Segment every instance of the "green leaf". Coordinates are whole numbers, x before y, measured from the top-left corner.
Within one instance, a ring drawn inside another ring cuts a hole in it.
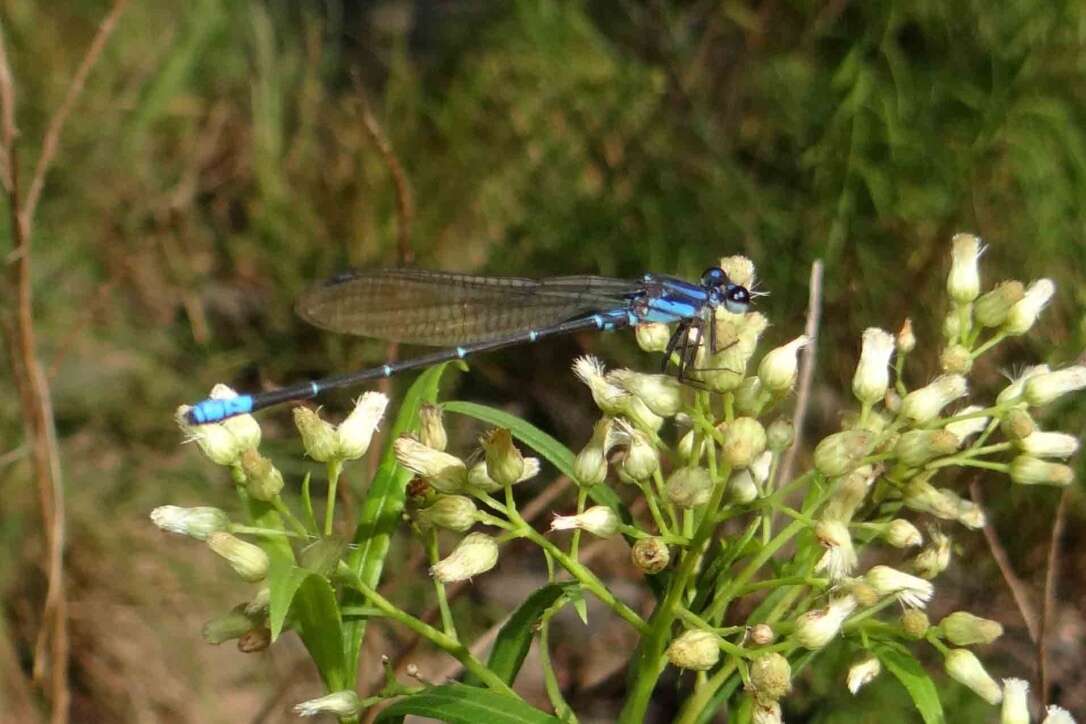
[[[892,673],[906,689],[918,711],[926,724],[944,724],[945,718],[934,682],[921,665],[904,646],[887,643],[875,644],[871,649],[886,669]]]
[[[440,378],[447,365],[443,364],[432,367],[422,373],[405,394],[396,419],[389,431],[381,463],[363,504],[353,541],[357,546],[347,557],[348,566],[370,587],[377,589],[390,543],[391,535],[399,524],[404,504],[406,485],[412,475],[397,464],[393,451],[393,443],[401,434],[414,430],[418,423],[418,410],[424,402],[436,402]],[[366,626],[364,618],[345,623],[344,647],[351,679],[356,673],[357,662]],[[345,592],[343,604],[354,606],[366,604],[364,597],[356,591]]]
[[[324,577],[280,559],[273,559],[269,571],[269,624],[273,641],[280,635],[289,613],[293,612],[295,628],[317,666],[325,685],[330,691],[342,688],[348,681],[343,653],[340,615],[334,590]]]
[[[488,660],[487,667],[509,685],[513,684],[527,654],[536,631],[536,627],[544,612],[552,606],[564,595],[578,587],[578,583],[549,584],[531,594],[513,613],[499,631]],[[464,684],[476,686],[483,684],[470,672],[465,675]]]
[[[459,684],[450,684],[432,688],[401,698],[382,712],[376,720],[377,724],[388,724],[406,715],[424,716],[453,724],[537,724],[559,724],[560,720],[531,706],[519,698],[485,689]]]

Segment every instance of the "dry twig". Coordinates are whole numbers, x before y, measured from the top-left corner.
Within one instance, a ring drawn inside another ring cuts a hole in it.
[[[800,368],[797,392],[797,399],[793,416],[794,440],[791,446],[786,452],[777,479],[780,483],[787,483],[791,478],[796,456],[802,444],[803,430],[810,400],[810,394],[816,360],[817,337],[820,323],[823,268],[822,260],[815,260],[812,264],[809,285],[809,297],[805,333],[809,339],[809,343],[804,350]]]

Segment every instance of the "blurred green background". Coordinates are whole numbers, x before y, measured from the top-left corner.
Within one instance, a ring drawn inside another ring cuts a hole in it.
[[[980,393],[999,388],[1003,372],[1037,360],[1066,365],[1086,348],[1086,4],[1045,0],[919,2],[458,2],[437,0],[315,3],[133,0],[68,123],[40,208],[33,250],[36,323],[55,408],[69,519],[67,565],[71,601],[73,721],[286,721],[290,703],[321,693],[299,647],[288,641],[257,657],[202,643],[199,625],[246,595],[199,544],[171,540],[152,528],[145,514],[158,504],[232,504],[230,484],[182,442],[172,418],[176,405],[202,398],[215,381],[251,390],[369,364],[385,355],[386,344],[320,334],[293,317],[292,300],[311,282],[345,268],[397,264],[399,226],[395,180],[363,121],[361,87],[414,192],[409,245],[419,267],[527,275],[576,273],[634,276],[648,270],[694,277],[721,256],[742,253],[756,261],[771,344],[802,331],[811,261],[824,259],[826,273],[810,436],[836,425],[865,326],[893,328],[912,315],[920,339],[912,383],[936,373],[949,239],[957,230],[978,233],[990,246],[984,258],[985,282],[1050,276],[1058,294],[1035,333],[1002,346],[975,370]],[[448,391],[523,414],[576,449],[587,439],[594,410],[567,367],[577,352],[594,349],[612,364],[656,365],[625,335],[573,339],[481,358]],[[0,376],[0,568],[5,646],[28,671],[44,593],[41,520],[12,377]],[[109,3],[2,0],[0,20],[15,76],[21,144],[29,167],[42,134]],[[962,536],[957,564],[941,581],[937,611],[963,607],[1003,621],[1009,634],[984,657],[994,675],[1033,677],[1033,650],[980,536]],[[1073,496],[1052,636],[1056,699],[1073,709],[1086,703],[1076,686],[1084,659],[1082,500]],[[887,679],[853,699],[840,683],[847,657],[828,656],[789,701],[788,721],[908,721],[905,694]],[[1018,572],[1039,592],[1057,492],[1013,490],[1003,478],[991,482],[986,500]],[[622,696],[621,670],[603,677],[573,639],[557,652],[575,702],[605,722]],[[270,452],[299,456],[287,411],[261,415]],[[486,627],[512,605],[479,586],[460,610]],[[992,717],[967,692],[946,684],[947,709],[969,721]],[[1056,409],[1042,424],[1081,433],[1086,412],[1081,402]],[[424,573],[401,567],[400,601],[412,602]],[[398,632],[387,631],[366,651],[396,655]],[[603,567],[636,585],[619,550]],[[344,395],[324,400],[332,412],[344,410]],[[1,681],[18,680],[10,659]]]

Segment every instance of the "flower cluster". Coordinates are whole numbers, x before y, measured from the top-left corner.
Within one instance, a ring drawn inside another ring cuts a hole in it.
[[[855,655],[843,683],[854,694],[882,673],[886,656],[900,657],[905,646],[928,645],[941,655],[946,674],[992,705],[1002,703],[1004,722],[1029,722],[1026,686],[1015,678],[996,683],[974,652],[1002,635],[1002,625],[969,611],[954,611],[933,625],[926,612],[943,573],[953,565],[954,537],[984,527],[986,513],[962,492],[963,469],[984,477],[984,484],[1067,486],[1074,475],[1065,461],[1078,450],[1074,436],[1040,428],[1045,406],[1086,387],[1086,367],[1033,366],[1016,375],[990,403],[975,400],[968,377],[976,360],[1003,340],[1029,332],[1054,291],[1051,281],[1004,282],[985,292],[978,263],[983,248],[976,237],[960,234],[952,240],[940,369],[933,377],[910,369],[908,361],[919,341],[907,319],[896,333],[873,327],[863,332],[850,388],[856,405],[842,416],[840,427],[814,445],[810,469],[794,475],[788,461],[796,435],[789,410],[802,352],[812,341],[804,334],[758,355],[769,321],[758,311],[735,315],[722,307],[673,331],[663,324],[639,325],[636,340],[646,351],[670,353],[679,376],[607,368],[596,357],[582,357],[572,366],[601,414],[576,454],[537,450],[568,473],[579,488],[575,509],[553,517],[547,534],[537,531],[517,511],[516,488],[541,472],[541,462],[517,445],[535,439],[513,424],[484,431],[475,449],[451,452],[440,406],[422,405],[415,428],[391,441],[392,456],[411,477],[402,514],[426,549],[443,625],[440,632],[394,607],[340,560],[320,568],[333,586],[352,588],[384,615],[409,626],[452,655],[483,681],[498,686],[458,638],[444,586],[485,574],[497,566],[501,544],[513,539],[530,540],[585,593],[595,596],[642,637],[621,722],[641,721],[665,664],[698,673],[675,721],[701,721],[727,682],[740,683],[755,722],[781,722],[781,702],[792,691],[792,666],[836,643]],[[240,490],[283,522],[278,530],[234,524],[225,512],[210,508],[159,507],[151,516],[160,527],[206,541],[245,581],[260,582],[269,574],[268,537],[331,539],[335,484],[344,462],[365,455],[388,399],[368,392],[338,427],[299,407],[294,417],[308,457],[329,466],[329,501],[322,530],[311,520],[297,521],[281,498],[283,475],[259,452],[260,430],[248,415],[185,431],[214,463],[228,467]],[[633,565],[659,588],[655,612],[647,620],[617,597],[578,557],[581,534],[626,541]],[[244,637],[257,643],[266,627],[267,604],[237,608],[208,634],[210,640]],[[354,716],[371,702],[346,689],[298,706],[298,712]],[[754,284],[754,266],[744,257],[720,261],[729,278],[749,288]],[[549,688],[555,710],[568,709],[556,687]],[[1067,713],[1053,708],[1045,721],[1069,721]],[[643,516],[630,515],[634,498],[643,500]],[[570,600],[560,596],[541,622]],[[242,540],[242,536],[264,538],[264,546]],[[390,683],[387,697],[406,693]],[[442,556],[448,535],[457,540]]]

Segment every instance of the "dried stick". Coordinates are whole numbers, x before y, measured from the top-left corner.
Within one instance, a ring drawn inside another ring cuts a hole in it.
[[[812,264],[809,285],[809,297],[805,333],[810,340],[803,352],[800,368],[796,404],[793,416],[794,440],[790,448],[786,451],[777,480],[786,483],[791,480],[796,455],[802,444],[803,430],[810,400],[810,393],[816,360],[817,336],[820,323],[823,269],[822,260],[815,260]]]
[[[1037,614],[1030,600],[1026,584],[1015,573],[1005,549],[1002,545],[992,525],[986,521],[982,530],[990,551],[1010,591],[1021,616],[1026,625],[1031,641],[1038,643],[1042,634],[1039,629]],[[982,489],[978,478],[973,478],[969,484],[971,499],[979,506],[984,507]]]
[[[1040,622],[1038,635],[1036,640],[1037,648],[1037,663],[1040,699],[1043,707],[1047,708],[1050,702],[1050,685],[1047,661],[1046,633],[1051,623],[1056,597],[1056,592],[1059,574],[1060,544],[1066,524],[1067,513],[1070,497],[1068,490],[1064,490],[1057,506],[1050,539]]]
[[[72,80],[61,104],[51,116],[42,140],[42,146],[25,199],[21,195],[16,141],[14,80],[6,49],[0,36],[0,146],[0,174],[8,199],[14,249],[7,261],[15,299],[3,326],[12,357],[11,364],[19,393],[23,416],[31,446],[31,456],[43,517],[48,585],[41,627],[35,649],[34,678],[40,685],[48,667],[51,705],[51,721],[58,724],[68,721],[70,696],[68,677],[69,643],[63,562],[65,515],[60,463],[49,386],[38,357],[33,315],[31,275],[31,232],[35,213],[48,169],[54,159],[64,125],[128,0],[117,0],[100,26]]]

